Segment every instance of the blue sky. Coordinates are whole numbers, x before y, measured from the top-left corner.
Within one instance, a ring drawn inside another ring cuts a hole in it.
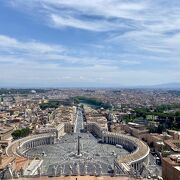
[[[166,0],[84,0],[0,0],[0,87],[83,87],[114,87],[125,86],[148,85],[175,82],[180,82],[180,0],[174,0],[172,1]]]

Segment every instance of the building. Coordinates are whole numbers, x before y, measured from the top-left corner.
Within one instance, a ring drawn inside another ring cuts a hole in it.
[[[180,154],[176,155],[172,155],[168,157],[163,158],[162,163],[162,174],[163,180],[179,180],[180,178]]]
[[[3,156],[3,154],[1,150],[0,152],[0,179],[12,179],[13,175],[12,172],[14,171],[15,167],[15,157],[11,157]]]
[[[53,122],[51,122],[53,126],[57,128],[58,126],[58,133],[61,129],[61,133],[59,134],[63,134],[63,131],[62,131],[64,128],[64,132],[69,133],[75,132],[74,131],[74,126],[76,118],[76,112],[77,110],[75,106],[72,107],[68,106],[62,106],[58,108],[52,113],[51,117],[52,115],[51,121]]]
[[[166,146],[167,149],[171,151],[171,153],[177,154],[175,153],[180,153],[180,138],[179,140],[169,139],[170,140],[165,140],[164,142]]]
[[[173,139],[176,140],[180,140],[180,132],[179,131],[169,130],[168,129],[168,133],[172,136],[173,136]]]
[[[147,130],[145,126],[140,124],[129,122],[124,128],[125,131],[130,134],[134,136],[135,137],[140,138],[138,139],[142,139],[144,140],[146,136],[149,132],[148,128]]]
[[[99,124],[97,125],[101,127],[100,128],[107,131],[108,130],[107,119],[104,114],[103,115],[100,111],[99,113],[98,111],[87,106],[84,106],[85,118],[87,123],[94,123]]]
[[[11,135],[13,131],[14,128],[13,127],[5,126],[0,126],[0,141],[3,140],[10,140],[12,136]]]

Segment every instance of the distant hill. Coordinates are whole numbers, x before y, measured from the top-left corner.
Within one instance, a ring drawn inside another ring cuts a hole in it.
[[[160,89],[180,89],[180,83],[167,83],[165,84],[161,84],[157,85],[149,86],[149,88],[152,88],[155,89],[153,88],[157,89],[155,88]]]

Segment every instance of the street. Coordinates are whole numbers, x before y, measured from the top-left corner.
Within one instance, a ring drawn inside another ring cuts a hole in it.
[[[78,109],[77,112],[77,117],[76,118],[74,132],[76,133],[80,133],[81,129],[83,129],[84,128],[83,119],[82,111]]]

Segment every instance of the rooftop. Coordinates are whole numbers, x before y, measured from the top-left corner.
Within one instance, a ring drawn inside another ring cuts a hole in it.
[[[168,157],[163,158],[163,160],[167,162],[173,166],[180,166],[180,154],[175,154],[177,155],[172,155]]]
[[[10,163],[14,161],[15,159],[15,157],[9,157],[5,156],[4,158],[3,156],[2,163],[1,165],[0,163],[0,170],[1,170],[8,166],[9,164]]]
[[[165,143],[167,145],[175,152],[180,152],[180,140],[166,140]]]
[[[0,126],[0,135],[12,130],[13,130],[13,127],[7,126]]]

